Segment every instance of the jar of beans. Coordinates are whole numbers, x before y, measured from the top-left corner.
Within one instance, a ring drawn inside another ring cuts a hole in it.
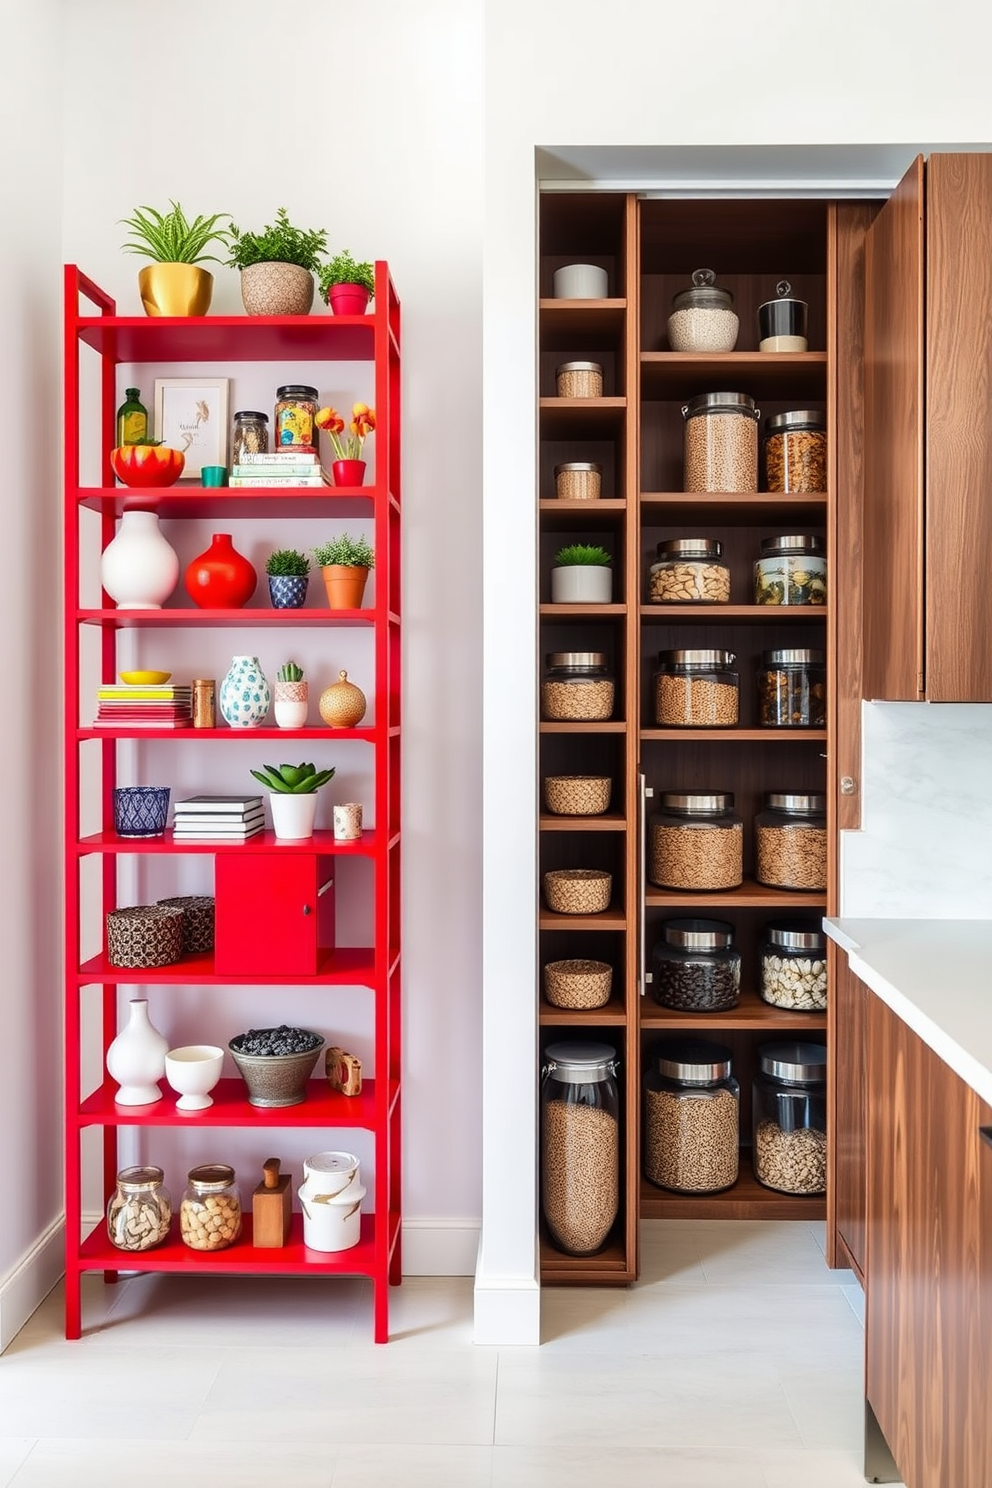
[[[762,998],[771,1005],[798,1011],[824,1011],[827,1005],[827,966],[824,931],[812,920],[767,925],[761,949],[759,987]]]
[[[111,1243],[119,1249],[134,1252],[145,1251],[163,1243],[168,1237],[172,1213],[170,1193],[163,1183],[163,1169],[157,1166],[128,1167],[118,1172],[116,1187],[107,1205],[107,1231]]]
[[[765,794],[765,808],[755,816],[756,853],[756,878],[762,884],[776,888],[814,891],[826,889],[827,880],[826,796],[822,793],[788,793],[770,792]]]
[[[542,1207],[552,1244],[569,1255],[589,1255],[600,1249],[608,1238],[618,1214],[620,1170],[619,1103],[616,1050],[611,1045],[571,1040],[547,1046],[542,1074],[541,1110],[542,1156]]]
[[[542,708],[545,719],[556,721],[597,721],[610,719],[614,709],[615,684],[607,669],[605,653],[596,651],[550,652],[546,655],[547,672],[542,684]]]
[[[740,993],[741,953],[734,945],[734,928],[729,922],[705,919],[675,919],[662,924],[662,937],[652,949],[651,993],[661,1006],[683,1011],[709,1012],[730,1009],[738,1004]]]
[[[758,423],[760,412],[749,395],[735,392],[714,392],[694,396],[682,409],[685,425],[684,452],[684,488],[686,492],[756,492],[758,483]]]
[[[741,885],[743,876],[743,829],[741,820],[734,810],[734,795],[729,792],[701,793],[662,792],[660,810],[652,814],[649,827],[647,877],[656,886],[693,890],[723,890]]]
[[[826,672],[824,651],[811,648],[784,648],[762,652],[762,666],[758,670],[759,720],[762,725],[773,727],[824,727],[826,720]]]
[[[729,1188],[737,1181],[739,1160],[739,1084],[732,1074],[731,1049],[705,1040],[683,1039],[663,1044],[654,1067],[644,1077],[644,1174],[651,1183],[674,1191],[691,1193],[714,1192]]]
[[[662,541],[657,544],[657,561],[650,566],[649,587],[649,600],[656,603],[728,603],[730,598],[730,568],[721,558],[723,544],[717,539],[683,538]]]
[[[671,351],[697,353],[727,353],[735,349],[739,331],[739,319],[733,309],[733,293],[716,286],[714,270],[698,269],[692,275],[692,287],[676,294],[672,301],[672,310],[667,323],[668,342]]]
[[[767,488],[770,492],[823,493],[827,488],[827,443],[825,415],[821,411],[805,409],[786,412],[771,416],[765,422],[764,454]]]
[[[603,396],[603,370],[601,365],[590,361],[575,361],[561,364],[556,368],[556,395],[563,398],[597,398]]]
[[[241,1232],[241,1199],[233,1168],[225,1164],[208,1164],[190,1170],[180,1209],[181,1238],[187,1246],[198,1251],[214,1251],[227,1248],[237,1240]]]
[[[232,437],[232,465],[242,463],[244,455],[268,453],[268,415],[263,412],[251,410],[242,410],[234,414]]]
[[[814,535],[784,535],[766,538],[761,540],[761,556],[754,566],[755,603],[761,605],[824,605],[826,601],[826,561],[822,539]]]
[[[729,727],[737,724],[739,715],[739,674],[732,668],[736,653],[717,649],[681,649],[659,652],[659,666],[654,678],[656,723],[661,726],[696,727]]]
[[[758,1047],[758,1072],[754,1075],[752,1095],[753,1135],[752,1161],[756,1179],[766,1187],[785,1193],[805,1195],[822,1194],[826,1188],[826,1047],[819,1043],[789,1042]]]

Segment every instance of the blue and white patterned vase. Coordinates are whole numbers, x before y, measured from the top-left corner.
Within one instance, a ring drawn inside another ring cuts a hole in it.
[[[269,575],[268,584],[271,603],[274,608],[299,608],[305,605],[308,586],[308,575]]]
[[[222,716],[231,727],[256,727],[262,724],[268,712],[271,700],[271,691],[256,656],[235,655],[228,671],[221,683],[219,694],[219,707]]]

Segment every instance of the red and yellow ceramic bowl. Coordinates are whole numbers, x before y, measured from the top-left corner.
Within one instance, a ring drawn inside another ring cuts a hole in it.
[[[162,445],[127,445],[111,450],[111,462],[114,473],[126,486],[143,488],[171,486],[181,477],[185,464],[185,456],[181,451]]]

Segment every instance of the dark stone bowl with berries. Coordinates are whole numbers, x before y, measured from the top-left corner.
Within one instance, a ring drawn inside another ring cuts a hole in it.
[[[228,1048],[247,1087],[249,1104],[260,1107],[283,1107],[300,1103],[306,1099],[306,1085],[325,1042],[321,1034],[301,1028],[282,1025],[276,1028],[250,1029],[229,1040]]]

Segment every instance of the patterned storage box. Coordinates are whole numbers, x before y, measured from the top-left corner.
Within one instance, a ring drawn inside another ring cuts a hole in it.
[[[166,898],[156,902],[161,906],[176,906],[184,911],[183,935],[183,954],[201,954],[214,950],[214,896],[193,895]]]
[[[111,965],[132,968],[152,968],[177,962],[183,954],[183,935],[184,911],[180,907],[161,905],[137,905],[109,912],[106,917],[108,958]]]

